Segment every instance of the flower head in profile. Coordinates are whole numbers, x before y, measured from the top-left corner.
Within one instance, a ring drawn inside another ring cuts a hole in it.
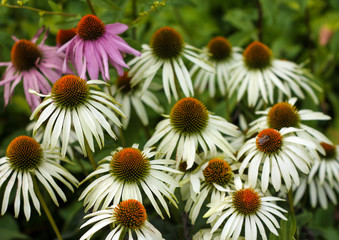
[[[240,61],[242,56],[239,52],[241,49],[236,47],[232,47],[231,43],[224,37],[219,36],[210,40],[204,52],[200,56],[201,58],[206,59],[214,65],[215,65],[215,72],[208,71],[198,65],[195,65],[191,68],[190,73],[191,76],[196,76],[194,87],[199,90],[200,93],[204,92],[208,88],[210,96],[214,98],[217,88],[223,96],[226,94],[226,87],[229,83],[230,79],[230,72],[231,68],[236,62]]]
[[[192,96],[194,91],[190,75],[182,59],[184,57],[193,63],[209,71],[214,71],[214,67],[209,63],[199,57],[196,51],[199,50],[185,43],[179,32],[170,27],[162,27],[155,32],[152,36],[149,45],[144,44],[141,56],[136,58],[129,62],[129,65],[133,65],[130,71],[131,76],[133,76],[132,81],[133,85],[137,84],[144,80],[143,91],[147,89],[153,79],[159,70],[162,68],[162,78],[165,95],[170,103],[171,98],[171,91],[177,101],[178,97],[178,93],[176,88],[176,84],[180,84],[179,85],[185,96]],[[174,80],[177,79],[178,83]]]
[[[54,84],[52,90],[49,94],[44,95],[45,99],[35,110],[31,116],[31,121],[42,109],[42,111],[33,130],[34,134],[45,121],[46,125],[43,138],[43,142],[52,148],[56,147],[59,137],[61,137],[62,147],[62,155],[65,155],[69,141],[70,132],[72,127],[74,127],[80,146],[87,157],[85,142],[87,142],[91,151],[95,152],[93,135],[100,148],[104,145],[104,130],[113,138],[117,138],[112,130],[110,125],[106,118],[110,119],[119,127],[121,127],[121,123],[115,113],[125,116],[118,107],[114,98],[103,92],[94,88],[96,85],[107,84],[103,81],[99,80],[93,80],[87,81],[76,76],[72,75],[65,75]]]
[[[133,239],[142,240],[146,239],[159,240],[164,240],[160,232],[147,220],[147,216],[146,209],[140,201],[133,199],[128,199],[105,209],[87,215],[85,218],[90,218],[87,222],[82,225],[81,228],[85,227],[91,224],[95,223],[95,225],[88,230],[80,239],[81,240],[90,239],[97,232],[106,226],[111,224],[113,228],[110,232],[105,239],[124,239],[124,234],[128,234],[128,239],[133,240]],[[136,238],[133,237],[136,235]]]
[[[62,29],[58,30],[56,37],[56,39],[57,47],[61,47],[64,44],[71,40],[76,34],[76,28],[72,28],[70,29]]]
[[[325,154],[321,154],[321,157],[316,159],[315,160],[313,165],[308,176],[304,176],[302,180],[300,185],[294,189],[295,191],[294,204],[297,205],[302,198],[307,198],[306,193],[305,195],[307,189],[309,193],[309,200],[312,207],[315,208],[319,202],[322,208],[327,209],[329,200],[335,205],[337,204],[337,197],[336,197],[339,193],[339,146],[322,142],[321,145],[325,150]]]
[[[12,48],[11,53],[11,62],[4,62],[0,63],[0,66],[7,66],[7,67],[0,81],[0,86],[4,86],[4,93],[5,107],[8,103],[16,87],[22,80],[26,99],[32,111],[36,108],[37,105],[41,102],[40,97],[29,93],[29,89],[32,89],[40,93],[47,94],[51,89],[50,82],[53,83],[62,76],[62,64],[64,57],[64,53],[57,52],[57,48],[45,45],[45,40],[47,39],[48,31],[45,32],[45,34],[39,44],[36,43],[44,30],[42,27],[31,40],[20,39],[20,40],[13,36],[15,43]]]
[[[235,189],[234,183],[235,171],[239,169],[239,164],[222,156],[216,156],[210,160],[202,166],[200,171],[202,171],[204,178],[198,192],[195,194],[198,194],[196,198],[189,198],[185,207],[185,211],[189,212],[189,216],[193,224],[194,224],[206,199],[210,199],[209,203],[210,202],[220,201],[219,200],[225,197],[225,193],[230,192]]]
[[[304,130],[295,132],[297,136],[301,138],[306,139],[315,143],[318,143],[317,150],[323,154],[325,154],[324,149],[320,144],[320,142],[332,143],[324,134],[313,128],[303,123],[305,121],[316,121],[331,120],[330,116],[324,114],[320,112],[315,112],[311,110],[305,109],[299,110],[296,106],[297,98],[292,98],[287,102],[280,102],[267,109],[263,111],[258,111],[257,114],[264,115],[259,118],[251,123],[250,124],[251,128],[249,130],[247,134],[250,135],[254,134],[266,128],[272,128],[278,130],[283,128],[292,127]]]
[[[232,68],[232,76],[230,80],[230,96],[237,90],[237,98],[238,100],[242,99],[246,91],[249,106],[255,106],[259,99],[262,99],[266,103],[274,103],[274,97],[275,89],[287,97],[291,97],[292,93],[303,100],[305,97],[304,92],[307,92],[312,98],[315,103],[319,102],[311,86],[319,90],[319,87],[312,82],[309,75],[302,67],[290,61],[274,59],[271,51],[266,45],[257,41],[255,41],[247,47],[243,53],[243,60],[241,61]]]
[[[156,112],[160,114],[164,111],[158,99],[152,92],[147,89],[141,95],[141,86],[139,85],[132,86],[131,81],[131,77],[128,76],[128,72],[124,72],[124,74],[118,77],[115,85],[110,86],[113,95],[118,102],[122,104],[122,110],[125,114],[126,118],[122,120],[124,128],[128,126],[131,114],[131,109],[134,109],[137,115],[141,121],[143,125],[148,126],[149,122],[146,109],[144,105],[148,106]]]
[[[177,168],[182,161],[187,162],[187,170],[193,166],[197,149],[198,149],[199,145],[206,155],[209,150],[212,154],[216,154],[218,148],[224,152],[229,157],[234,160],[233,149],[226,139],[224,138],[223,134],[234,136],[238,136],[240,134],[237,127],[218,116],[213,115],[208,111],[203,103],[196,99],[191,97],[180,99],[172,108],[170,114],[166,119],[160,122],[156,127],[155,132],[151,138],[146,144],[146,146],[151,146],[158,144],[157,150],[162,153],[166,154],[166,158],[170,158],[175,149],[177,149],[176,154]],[[160,145],[157,143],[161,139]]]
[[[293,183],[297,185],[300,183],[298,170],[306,174],[309,173],[310,166],[313,161],[312,156],[308,150],[309,149],[314,149],[318,146],[313,142],[299,137],[295,135],[295,131],[302,131],[292,127],[288,128],[282,128],[280,131],[270,128],[263,130],[254,138],[249,139],[240,149],[237,156],[238,161],[243,158],[241,165],[239,169],[239,174],[242,175],[245,169],[248,168],[248,182],[251,187],[256,187],[260,171],[261,173],[261,188],[263,192],[266,192],[270,181],[270,179],[275,190],[278,191],[282,188],[281,179],[283,179],[286,187],[289,191]]]
[[[235,184],[236,190],[232,194],[219,201],[213,202],[210,205],[210,209],[203,217],[209,217],[208,222],[212,224],[212,228],[211,233],[213,233],[219,229],[222,228],[220,239],[238,239],[242,232],[245,233],[245,240],[256,240],[258,236],[258,229],[262,239],[267,239],[265,229],[266,228],[275,235],[279,237],[278,232],[279,224],[276,217],[287,220],[283,213],[287,211],[276,205],[275,201],[283,201],[283,199],[276,197],[266,196],[258,190],[248,186],[242,186],[240,178],[237,178]]]
[[[125,63],[122,55],[126,53],[132,54],[136,56],[140,55],[139,51],[136,50],[131,47],[120,37],[117,35],[124,32],[128,29],[127,25],[119,23],[109,24],[105,25],[98,17],[89,14],[85,16],[80,20],[76,29],[76,35],[59,49],[59,51],[65,51],[66,55],[63,64],[63,71],[65,72],[68,61],[70,60],[77,72],[82,78],[86,78],[86,73],[87,71],[91,79],[99,79],[99,71],[105,81],[110,79],[109,70],[109,62],[117,71],[119,75],[123,75],[123,68],[129,68],[129,66]]]
[[[94,211],[98,209],[104,209],[112,204],[117,204],[122,200],[135,199],[141,202],[145,199],[144,195],[148,198],[158,214],[163,218],[163,215],[157,201],[159,201],[169,217],[170,213],[165,198],[177,207],[176,198],[173,193],[178,184],[169,173],[173,173],[177,174],[181,172],[172,169],[167,165],[173,165],[176,161],[165,159],[149,159],[155,156],[158,152],[152,152],[150,148],[146,148],[142,151],[138,149],[138,145],[134,144],[132,147],[124,148],[119,148],[102,160],[98,168],[92,173],[86,177],[85,181],[95,176],[99,177],[88,185],[81,195],[79,200],[84,199],[84,205],[86,205],[86,211],[93,207]]]
[[[68,188],[73,192],[73,185],[78,187],[78,181],[65,169],[57,163],[60,160],[65,160],[56,150],[47,149],[32,138],[27,136],[19,136],[12,140],[8,146],[6,152],[6,156],[0,159],[0,187],[4,186],[7,182],[4,192],[1,211],[1,215],[4,215],[7,210],[10,197],[12,191],[15,191],[14,210],[14,216],[18,217],[20,210],[20,206],[23,205],[23,209],[27,222],[30,218],[31,212],[31,201],[39,214],[40,214],[40,203],[36,193],[38,187],[37,182],[41,183],[47,191],[55,204],[59,206],[57,198],[57,194],[63,201],[66,201],[66,196],[55,180],[56,179],[63,183]]]

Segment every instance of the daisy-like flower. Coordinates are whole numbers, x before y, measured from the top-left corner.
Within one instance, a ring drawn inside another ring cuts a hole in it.
[[[195,235],[194,233],[193,240],[220,240],[220,237],[221,231],[217,231],[213,233],[211,233],[211,228],[207,229],[203,229],[199,230]],[[243,238],[239,238],[238,240],[242,239]]]
[[[151,38],[149,45],[144,44],[141,56],[136,58],[129,62],[129,65],[133,65],[130,71],[131,76],[133,76],[132,81],[132,85],[135,85],[139,83],[144,79],[143,90],[146,90],[158,71],[162,68],[162,78],[164,91],[170,103],[171,97],[171,91],[173,94],[175,99],[178,100],[178,94],[176,88],[176,80],[181,88],[185,96],[192,96],[194,92],[191,78],[187,69],[182,59],[184,57],[193,63],[209,71],[214,71],[214,67],[209,63],[200,58],[196,52],[198,49],[185,43],[181,35],[174,29],[170,27],[162,27],[155,32]]]
[[[304,130],[295,133],[300,137],[319,144],[318,145],[317,150],[323,154],[325,154],[324,149],[320,144],[320,142],[324,142],[330,144],[331,142],[325,135],[315,129],[308,126],[302,123],[304,121],[308,121],[331,120],[330,116],[324,114],[320,112],[314,112],[310,110],[306,109],[298,110],[295,105],[297,100],[296,98],[292,98],[287,102],[281,102],[276,104],[272,107],[267,109],[263,111],[258,111],[257,114],[262,114],[263,116],[249,124],[252,126],[250,130],[249,128],[248,135],[254,134],[264,129],[269,128],[273,128],[279,130],[285,127],[292,127]]]
[[[123,67],[130,68],[124,61],[122,54],[128,53],[136,56],[140,56],[140,52],[132,48],[120,37],[117,35],[124,32],[128,29],[127,25],[119,23],[109,24],[105,25],[99,18],[93,15],[86,15],[80,20],[76,29],[76,35],[59,49],[59,51],[65,51],[66,55],[63,64],[63,71],[66,71],[68,60],[70,60],[75,68],[79,76],[85,78],[87,71],[91,79],[99,79],[99,70],[104,80],[110,80],[108,61],[117,71],[119,75],[123,75]]]
[[[220,189],[225,190],[231,191],[235,188],[234,183],[234,171],[239,168],[239,163],[234,163],[230,164],[221,156],[212,159],[207,163],[202,166],[201,170],[203,173],[204,181],[200,187],[196,200],[188,199],[185,209],[186,212],[189,212],[189,216],[193,224],[194,224],[206,199],[210,196],[210,202],[214,202],[219,200],[225,197],[225,191],[220,191]]]
[[[5,107],[13,94],[15,88],[20,82],[22,79],[26,99],[32,111],[36,108],[37,105],[41,102],[40,97],[29,93],[29,89],[33,89],[40,93],[47,94],[51,89],[50,81],[53,83],[62,76],[62,64],[64,57],[64,53],[57,52],[57,48],[45,45],[45,41],[49,32],[47,30],[40,43],[36,44],[38,39],[44,30],[42,27],[30,41],[23,39],[20,40],[13,36],[15,43],[12,48],[11,53],[11,62],[4,62],[0,63],[0,66],[7,66],[4,74],[0,82],[0,86],[4,86],[4,95]]]
[[[61,46],[73,38],[76,34],[76,28],[73,28],[69,29],[61,29],[57,32],[56,39],[57,47],[59,47]]]
[[[327,209],[328,205],[328,199],[335,205],[337,204],[337,200],[336,195],[339,194],[339,147],[329,144],[322,142],[321,145],[324,149],[325,153],[320,159],[316,159],[310,171],[310,174],[302,179],[300,186],[295,189],[294,204],[295,206],[304,197],[307,189],[309,193],[309,199],[312,207],[315,208],[319,202],[322,208]]]
[[[112,138],[116,137],[105,117],[111,120],[120,128],[122,124],[114,112],[124,117],[124,115],[118,107],[115,99],[102,91],[93,89],[97,85],[106,83],[100,80],[93,80],[87,81],[76,76],[72,75],[66,75],[61,78],[54,84],[51,93],[44,95],[45,99],[35,110],[30,117],[31,121],[42,109],[42,111],[33,130],[33,135],[41,125],[45,122],[47,123],[44,133],[43,142],[53,148],[57,145],[59,137],[61,136],[62,146],[62,154],[64,157],[69,142],[70,132],[73,125],[79,142],[85,156],[87,156],[85,142],[87,142],[91,151],[95,152],[93,136],[101,149],[104,144],[104,128]]]
[[[138,145],[134,144],[131,148],[119,148],[102,160],[100,166],[95,171],[85,178],[86,181],[94,176],[102,175],[88,185],[79,198],[79,200],[84,199],[84,205],[87,205],[85,211],[93,207],[94,211],[100,208],[103,209],[112,204],[117,204],[122,200],[135,199],[143,203],[142,191],[150,201],[158,214],[163,218],[163,215],[156,200],[157,199],[170,217],[169,209],[165,199],[169,200],[176,207],[176,198],[173,193],[173,186],[179,186],[172,176],[164,172],[175,173],[181,173],[165,165],[173,165],[176,161],[165,159],[159,159],[149,160],[158,152],[151,152],[151,148],[146,148],[142,151],[138,149]]]
[[[229,83],[230,77],[230,70],[233,64],[241,60],[242,55],[238,52],[242,50],[236,47],[232,47],[231,43],[224,37],[219,36],[214,38],[209,42],[207,47],[201,55],[200,54],[201,58],[206,59],[214,65],[215,65],[215,72],[206,71],[206,69],[202,68],[198,65],[193,66],[190,71],[190,75],[193,76],[196,74],[196,78],[194,86],[201,93],[205,91],[208,86],[210,96],[215,97],[216,87],[217,82],[217,88],[223,96],[226,94],[226,87]]]
[[[238,101],[243,98],[246,91],[249,106],[254,106],[261,97],[265,103],[274,103],[274,93],[276,88],[286,96],[291,98],[292,92],[299,98],[305,99],[304,91],[306,91],[312,98],[315,103],[318,103],[318,99],[310,86],[319,90],[319,87],[311,81],[306,71],[300,66],[290,61],[274,59],[271,51],[267,46],[257,41],[255,41],[248,46],[243,53],[243,60],[241,61],[232,68],[232,76],[230,80],[230,96],[237,90],[237,97]]]
[[[8,207],[9,198],[13,189],[15,191],[14,212],[15,217],[18,217],[21,204],[23,204],[23,209],[27,222],[30,218],[31,212],[31,204],[29,199],[31,199],[36,210],[40,215],[40,202],[35,192],[36,184],[36,179],[45,187],[53,201],[58,206],[59,206],[56,194],[64,201],[66,201],[66,197],[63,191],[54,179],[57,179],[73,192],[73,185],[78,187],[78,181],[65,169],[57,163],[57,160],[66,160],[57,151],[45,148],[32,138],[27,136],[19,136],[12,140],[8,146],[6,152],[6,156],[0,159],[0,188],[8,180],[4,193],[1,210],[1,215],[4,215]],[[21,202],[21,198],[23,198],[23,203]],[[17,187],[13,186],[17,183]]]
[[[195,98],[188,97],[180,100],[172,107],[170,114],[167,118],[159,123],[156,127],[155,132],[151,138],[146,144],[146,147],[156,145],[161,138],[162,140],[157,148],[158,151],[166,154],[166,158],[170,158],[175,148],[177,148],[176,156],[177,164],[177,169],[182,160],[187,162],[187,169],[191,168],[194,163],[196,151],[200,145],[204,153],[210,152],[215,155],[217,151],[217,147],[223,151],[230,158],[235,159],[233,153],[233,149],[226,139],[221,134],[225,134],[233,136],[239,136],[239,132],[237,127],[219,116],[215,116],[209,113],[204,104]]]
[[[91,224],[96,223],[79,239],[81,240],[90,239],[97,232],[107,225],[112,224],[113,228],[104,240],[117,239],[124,239],[124,234],[128,233],[128,239],[131,240],[135,239],[140,240],[150,239],[155,240],[164,240],[161,234],[147,219],[147,215],[146,210],[142,203],[134,199],[128,199],[110,207],[104,210],[98,211],[87,215],[85,218],[90,218],[87,222],[82,225],[81,228],[85,227]],[[134,237],[136,234],[136,238]]]
[[[256,187],[259,173],[261,170],[261,190],[266,193],[269,183],[270,178],[276,192],[281,189],[281,177],[283,180],[288,191],[294,182],[297,186],[300,183],[299,176],[297,169],[306,174],[308,174],[312,161],[312,157],[307,149],[314,149],[318,146],[310,141],[299,137],[295,135],[295,131],[302,131],[292,127],[289,128],[282,128],[280,131],[270,128],[262,130],[256,137],[247,141],[239,151],[237,157],[238,161],[242,158],[244,158],[239,169],[239,174],[242,175],[246,167],[248,167],[248,182],[251,187]]]
[[[130,80],[131,82],[131,77],[128,76],[128,72],[123,72],[125,73],[117,78],[116,85],[111,86],[112,93],[115,98],[118,102],[122,104],[122,110],[125,114],[126,118],[122,120],[124,128],[127,128],[130,118],[131,112],[131,108],[133,107],[137,115],[141,121],[143,125],[148,126],[149,122],[146,110],[144,104],[151,108],[156,112],[160,114],[163,113],[164,110],[156,96],[150,91],[146,89],[142,94],[141,91],[140,85],[132,86]]]
[[[279,228],[279,224],[276,218],[276,216],[284,220],[287,220],[283,213],[287,211],[276,205],[275,201],[285,201],[282,199],[277,197],[267,196],[263,195],[260,191],[247,186],[242,187],[238,177],[236,184],[236,191],[232,193],[232,196],[227,196],[221,201],[211,203],[209,211],[203,217],[209,217],[208,223],[212,223],[212,228],[211,233],[215,232],[223,223],[222,231],[220,237],[221,240],[230,239],[238,239],[243,229],[244,231],[246,240],[257,240],[257,234],[258,229],[262,239],[267,239],[265,231],[265,227],[276,236],[278,236],[277,228]]]

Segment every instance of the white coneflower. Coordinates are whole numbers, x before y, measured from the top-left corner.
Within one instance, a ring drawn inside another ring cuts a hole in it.
[[[118,77],[115,85],[110,86],[113,95],[117,101],[122,104],[122,110],[126,116],[122,121],[124,128],[127,128],[130,119],[131,113],[131,109],[134,109],[137,115],[141,121],[143,125],[147,126],[149,123],[149,121],[146,110],[144,105],[149,107],[159,114],[163,113],[164,110],[160,103],[158,99],[152,92],[147,89],[143,92],[141,92],[141,86],[139,85],[132,86],[130,80],[131,82],[131,77],[128,76],[128,72],[124,72],[124,74]]]
[[[166,154],[166,158],[170,158],[176,147],[177,149],[176,154],[177,168],[182,161],[187,161],[187,169],[191,168],[194,163],[197,148],[200,146],[205,154],[209,151],[215,155],[217,151],[217,147],[221,150],[228,156],[233,159],[235,158],[233,154],[234,150],[222,134],[233,136],[239,136],[240,134],[237,127],[218,116],[213,115],[208,111],[203,103],[194,98],[189,97],[179,100],[172,108],[170,114],[166,119],[162,121],[156,126],[156,130],[152,137],[146,144],[147,147],[158,144],[157,148],[158,151]],[[159,139],[163,140],[158,145]]]
[[[294,183],[299,186],[299,175],[297,169],[306,174],[309,173],[310,166],[313,161],[307,148],[313,150],[318,146],[315,143],[299,137],[294,134],[297,131],[302,131],[293,127],[289,128],[284,128],[279,131],[271,128],[262,130],[256,137],[247,141],[239,151],[237,155],[238,162],[242,158],[243,158],[239,172],[240,176],[248,166],[248,182],[251,187],[256,187],[259,173],[261,170],[261,188],[263,192],[266,192],[271,178],[272,185],[276,191],[279,191],[282,185],[281,182],[281,178],[283,179],[288,191]]]
[[[241,233],[244,232],[246,240],[257,240],[258,229],[262,239],[267,239],[265,231],[265,225],[274,235],[278,236],[277,228],[279,228],[279,224],[275,216],[287,221],[285,216],[281,213],[287,212],[285,210],[275,204],[275,201],[284,201],[281,198],[269,196],[265,196],[257,190],[246,186],[242,187],[240,183],[235,184],[237,190],[230,196],[225,197],[222,201],[214,202],[210,204],[210,210],[206,213],[204,217],[209,217],[208,223],[212,223],[212,228],[211,233],[217,231],[221,225],[222,227],[222,231],[220,237],[221,240],[230,239],[238,239]]]
[[[159,159],[149,160],[158,152],[151,152],[151,148],[146,148],[142,151],[138,149],[138,145],[134,144],[131,148],[119,148],[108,156],[102,160],[102,162],[96,170],[86,177],[85,181],[95,176],[100,176],[91,183],[87,187],[80,196],[79,200],[84,199],[84,203],[86,207],[85,211],[88,211],[92,206],[95,212],[99,208],[103,209],[107,207],[111,204],[118,204],[121,200],[134,199],[143,202],[142,192],[146,195],[159,215],[164,218],[157,201],[159,201],[169,217],[169,209],[165,199],[169,200],[176,207],[176,198],[173,193],[178,184],[167,172],[181,174],[166,165],[173,165],[176,161],[165,159]]]
[[[219,200],[225,197],[225,190],[229,191],[229,192],[235,189],[234,182],[234,171],[239,168],[239,164],[231,160],[226,161],[223,156],[219,156],[212,159],[201,167],[202,172],[204,177],[204,180],[200,188],[196,199],[188,199],[185,207],[185,211],[189,212],[189,216],[193,224],[194,224],[206,199],[210,196],[210,202],[214,202]],[[220,191],[221,188],[224,191]]]
[[[251,128],[249,130],[247,134],[250,135],[254,134],[266,128],[273,128],[279,130],[285,127],[292,127],[304,130],[305,131],[297,131],[295,134],[302,138],[313,142],[318,143],[317,150],[325,155],[324,149],[320,146],[320,142],[332,143],[324,134],[323,134],[317,130],[306,125],[301,122],[308,121],[314,121],[331,120],[330,116],[324,114],[320,112],[315,112],[311,110],[306,109],[298,110],[295,105],[298,98],[292,98],[287,102],[280,102],[267,109],[263,111],[258,111],[257,114],[264,115],[250,124]]]
[[[85,227],[91,224],[96,223],[79,239],[81,240],[90,239],[97,232],[106,226],[112,224],[113,228],[112,229],[105,239],[108,240],[112,239],[113,240],[124,239],[124,235],[128,233],[128,239],[131,240],[135,239],[139,240],[164,240],[161,234],[151,223],[147,221],[147,215],[145,207],[138,201],[133,199],[129,199],[121,202],[106,209],[86,215],[85,218],[90,218],[87,222],[82,225],[81,228]],[[136,238],[132,236],[136,234]]]
[[[247,47],[243,53],[243,60],[234,66],[232,70],[232,76],[230,82],[230,96],[237,90],[237,97],[238,101],[244,97],[246,91],[249,106],[255,106],[259,99],[261,99],[266,103],[274,103],[274,93],[276,88],[284,95],[288,97],[292,97],[292,93],[298,97],[303,99],[305,98],[304,91],[306,91],[312,98],[315,103],[318,103],[318,100],[310,85],[319,90],[319,87],[312,82],[302,68],[298,65],[290,61],[274,59],[271,51],[265,44],[255,41]]]
[[[201,55],[200,54],[201,58],[206,59],[214,65],[215,65],[215,72],[207,71],[203,68],[198,65],[193,66],[190,71],[190,75],[192,76],[196,75],[195,80],[194,87],[201,93],[205,91],[207,87],[211,97],[215,96],[216,89],[218,89],[223,96],[226,94],[226,86],[228,86],[230,80],[230,76],[231,68],[235,63],[241,60],[242,55],[239,53],[241,49],[236,47],[232,47],[231,43],[224,37],[219,36],[210,40],[207,47]]]
[[[14,211],[15,217],[18,217],[20,211],[20,207],[23,203],[23,209],[27,222],[30,218],[31,212],[31,205],[30,200],[32,201],[35,208],[40,215],[40,199],[36,196],[37,187],[35,178],[43,185],[56,205],[59,206],[57,195],[64,201],[66,201],[66,196],[55,180],[56,179],[63,183],[68,188],[73,191],[72,185],[78,186],[78,181],[65,169],[56,162],[60,160],[66,160],[57,151],[45,148],[45,147],[32,138],[27,136],[19,136],[12,140],[8,146],[6,152],[6,156],[0,159],[0,187],[6,184],[4,183],[8,180],[4,193],[1,210],[2,216],[7,210],[8,204],[11,192],[15,190]],[[13,186],[17,183],[17,187]]]
[[[176,87],[176,78],[185,96],[192,96],[194,91],[190,75],[182,59],[183,56],[193,63],[209,71],[214,71],[214,67],[209,63],[200,58],[197,53],[197,49],[185,43],[181,35],[174,29],[170,27],[162,27],[155,32],[152,36],[149,45],[144,44],[141,56],[135,58],[128,64],[132,66],[129,73],[133,76],[132,81],[132,85],[136,85],[144,79],[143,90],[146,90],[157,73],[162,67],[162,75],[163,87],[168,101],[171,101],[171,91],[173,94],[175,99],[178,100],[178,93]]]
[[[30,117],[31,121],[42,110],[33,131],[34,134],[42,124],[46,121],[46,127],[44,133],[43,142],[53,148],[57,145],[59,137],[61,137],[62,147],[61,155],[65,155],[69,141],[70,132],[72,127],[74,127],[80,146],[87,157],[87,151],[85,142],[87,142],[91,151],[95,152],[93,135],[100,148],[104,145],[104,135],[103,128],[113,138],[117,138],[112,130],[110,125],[106,118],[110,119],[120,128],[122,124],[115,114],[124,115],[118,107],[114,98],[103,92],[94,88],[97,84],[107,84],[103,81],[99,80],[93,80],[87,81],[76,76],[72,75],[66,75],[61,78],[54,84],[51,92],[47,95],[42,95],[46,98],[35,110]]]

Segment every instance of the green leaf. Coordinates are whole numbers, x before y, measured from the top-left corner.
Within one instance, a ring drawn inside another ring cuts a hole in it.
[[[3,240],[24,239],[29,239],[29,237],[19,232],[19,228],[15,219],[9,215],[6,215],[0,218],[0,239]]]
[[[56,3],[51,0],[49,0],[48,3],[51,9],[55,12],[61,12],[62,10],[62,9],[61,5]]]
[[[121,10],[121,8],[116,4],[112,1],[110,0],[97,0],[93,2],[95,5],[106,9],[117,10]]]
[[[297,226],[295,216],[291,214],[288,214],[287,217],[288,220],[287,221],[283,220],[280,221],[280,228],[278,232],[279,234],[279,236],[275,236],[275,235],[271,233],[269,239],[270,240],[289,240],[294,239],[294,237],[296,230]]]

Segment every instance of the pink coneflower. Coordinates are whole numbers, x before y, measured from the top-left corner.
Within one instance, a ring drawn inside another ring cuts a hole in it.
[[[120,77],[124,72],[123,67],[130,68],[124,61],[122,54],[127,53],[139,56],[140,52],[130,47],[122,38],[116,35],[122,33],[128,29],[127,25],[119,23],[105,25],[99,18],[93,15],[85,15],[79,22],[76,31],[77,35],[60,48],[59,51],[66,51],[66,57],[64,61],[63,70],[65,73],[68,60],[70,60],[75,68],[79,76],[85,79],[86,71],[87,71],[91,79],[98,79],[100,70],[103,79],[108,80],[110,79],[108,61],[115,67]]]
[[[16,41],[11,51],[11,62],[0,62],[0,66],[8,66],[0,82],[0,86],[4,86],[4,92],[5,106],[8,104],[9,100],[13,94],[14,89],[23,78],[23,84],[27,101],[33,112],[34,108],[41,102],[40,97],[36,95],[30,94],[28,90],[31,89],[46,94],[51,90],[50,82],[53,83],[61,77],[62,64],[64,57],[64,53],[58,52],[56,47],[51,47],[44,44],[48,34],[47,30],[41,41],[37,46],[36,42],[44,30],[42,27],[31,40],[31,41],[23,39],[19,40],[15,36],[11,37]]]

